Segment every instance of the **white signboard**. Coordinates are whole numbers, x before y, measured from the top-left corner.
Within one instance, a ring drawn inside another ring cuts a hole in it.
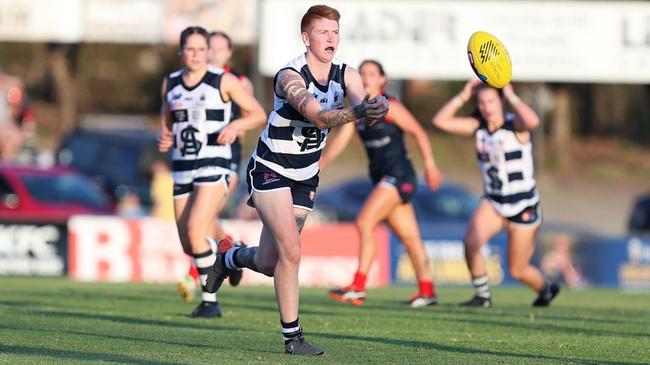
[[[166,14],[164,27],[160,29],[164,34],[163,38],[167,44],[178,44],[180,32],[188,26],[201,26],[209,31],[222,31],[228,33],[234,44],[254,44],[256,33],[257,0],[206,0],[198,1],[176,0],[166,0]]]
[[[82,19],[83,40],[89,42],[149,43],[158,43],[162,41],[162,34],[164,9],[159,0],[131,0],[127,1],[115,0],[93,0],[85,2]]]
[[[80,22],[82,10],[82,0],[53,1],[49,0],[1,0],[0,5],[0,40],[19,41],[46,41],[75,42],[80,39],[82,31]]]
[[[445,80],[466,79],[473,76],[466,54],[467,41],[473,32],[483,30],[495,34],[508,48],[513,62],[513,79],[523,81],[556,81],[646,83],[650,82],[650,3],[645,2],[473,1],[379,1],[375,0],[339,1],[327,2],[341,12],[341,42],[336,56],[353,67],[366,58],[376,59],[383,63],[390,77],[399,78],[425,78]],[[314,1],[265,0],[260,9],[259,70],[269,77],[289,60],[304,50],[300,37],[300,18]]]
[[[254,44],[256,33],[257,0],[207,0],[197,1],[175,0],[0,0],[0,41],[24,42],[37,41],[67,42],[72,43],[85,42],[150,43],[163,43],[177,44],[181,31],[188,26],[200,25],[209,31],[218,30],[227,32],[236,44]]]

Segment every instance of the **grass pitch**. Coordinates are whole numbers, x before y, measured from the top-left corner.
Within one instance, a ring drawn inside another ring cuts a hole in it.
[[[439,288],[442,305],[415,310],[401,304],[414,289],[401,287],[371,290],[366,305],[361,308],[346,306],[329,301],[325,289],[301,289],[301,321],[308,340],[325,348],[327,355],[320,358],[300,358],[284,355],[273,289],[265,287],[224,288],[220,296],[224,318],[211,320],[190,319],[186,315],[197,305],[180,302],[173,285],[75,283],[63,278],[0,278],[0,364],[66,363],[190,364],[471,364],[650,364],[650,293],[632,293],[610,290],[563,291],[551,308],[534,309],[529,306],[535,295],[524,288],[495,288],[492,309],[460,309],[454,304],[471,297],[471,288]]]

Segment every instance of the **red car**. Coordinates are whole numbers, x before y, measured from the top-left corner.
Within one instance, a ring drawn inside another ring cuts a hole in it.
[[[114,214],[114,204],[104,192],[90,179],[73,170],[61,167],[45,168],[0,164],[0,222],[66,222],[70,216],[81,214]]]

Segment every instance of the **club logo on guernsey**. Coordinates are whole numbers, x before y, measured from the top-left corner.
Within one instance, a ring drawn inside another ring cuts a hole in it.
[[[317,128],[302,128],[302,135],[306,138],[304,138],[303,142],[297,142],[301,148],[301,152],[307,150],[314,149],[319,147],[323,139],[323,135],[321,130]]]
[[[189,126],[182,130],[180,136],[183,143],[181,148],[181,152],[183,156],[190,155],[198,155],[200,151],[202,146],[201,142],[197,140],[196,135],[200,131],[192,126]]]

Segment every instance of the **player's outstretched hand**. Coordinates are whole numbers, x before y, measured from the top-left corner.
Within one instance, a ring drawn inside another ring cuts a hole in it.
[[[370,98],[369,95],[366,95],[362,103],[365,109],[367,117],[366,118],[366,122],[371,125],[375,123],[378,120],[384,117],[387,113],[389,108],[387,99],[384,96],[380,95]]]
[[[161,135],[159,139],[158,144],[159,151],[164,153],[165,152],[169,151],[173,144],[173,134],[169,131],[164,131]]]
[[[509,97],[515,95],[514,89],[512,85],[510,83],[505,86],[504,85],[503,92],[505,97]]]
[[[428,186],[432,191],[437,191],[440,187],[442,183],[443,178],[441,173],[437,166],[433,165],[434,166],[428,166],[425,170],[425,179]]]
[[[476,87],[482,83],[479,79],[470,79],[465,85],[463,89],[460,93],[459,96],[462,98],[463,102],[467,102],[470,99],[476,88]]]
[[[226,126],[220,131],[216,142],[220,145],[228,145],[233,143],[239,134],[238,128],[235,127],[235,125],[231,123]]]

